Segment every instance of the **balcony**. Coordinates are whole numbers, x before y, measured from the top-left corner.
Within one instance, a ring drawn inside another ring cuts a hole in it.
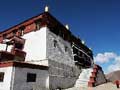
[[[0,62],[7,61],[24,61],[25,59],[26,53],[20,50],[16,49],[15,49],[13,53],[5,51],[0,51]]]
[[[2,43],[3,45],[4,43],[6,47],[4,47],[5,49],[5,51],[3,50],[0,51],[0,62],[5,61],[24,61],[25,60],[26,52],[22,51],[23,47],[24,47],[25,39],[22,38],[17,36],[12,37],[14,38],[2,40],[4,41],[2,42],[1,46],[3,46]],[[11,46],[11,48],[8,47]],[[9,49],[11,50],[8,50]]]
[[[91,67],[91,63],[90,59],[83,57],[81,57],[77,55],[75,55],[74,58],[75,64],[79,66],[86,67],[84,68]]]
[[[12,53],[5,51],[0,51],[0,62],[4,61],[13,60],[14,60],[14,55]]]

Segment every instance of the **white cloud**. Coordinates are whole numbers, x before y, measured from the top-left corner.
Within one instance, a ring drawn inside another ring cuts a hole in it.
[[[120,56],[118,56],[114,59],[114,63],[108,66],[108,72],[117,71],[115,70],[120,70]]]
[[[103,68],[106,68],[107,71],[104,71],[107,73],[118,70],[120,70],[120,55],[115,54],[117,53],[111,52],[107,52],[103,53],[98,53],[94,58],[95,63],[99,63],[102,64],[111,62],[111,59],[113,63],[108,65],[109,66]]]
[[[111,52],[104,52],[106,53],[101,54],[103,53],[98,53],[96,57],[94,57],[94,61],[98,63],[104,63],[108,62],[113,59],[116,58],[117,55],[115,53]]]

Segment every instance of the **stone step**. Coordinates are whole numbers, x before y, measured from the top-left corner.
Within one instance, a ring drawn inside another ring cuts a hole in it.
[[[81,71],[80,75],[75,84],[75,87],[82,87],[80,86],[87,87],[88,86],[88,82],[90,78],[91,74],[91,73],[93,70],[93,68],[89,68],[87,69],[82,69],[82,73]]]

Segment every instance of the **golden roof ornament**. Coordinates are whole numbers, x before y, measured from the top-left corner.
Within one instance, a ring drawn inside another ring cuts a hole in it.
[[[68,31],[70,29],[68,24],[65,25],[65,26]]]
[[[81,44],[85,44],[85,41],[84,40],[80,41],[83,43]]]
[[[47,6],[45,6],[45,12],[48,12],[49,11],[49,7]]]

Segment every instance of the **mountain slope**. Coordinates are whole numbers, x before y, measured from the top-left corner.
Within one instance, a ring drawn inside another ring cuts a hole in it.
[[[106,79],[111,82],[113,82],[117,80],[120,80],[120,70],[116,71],[110,73],[106,75]]]

